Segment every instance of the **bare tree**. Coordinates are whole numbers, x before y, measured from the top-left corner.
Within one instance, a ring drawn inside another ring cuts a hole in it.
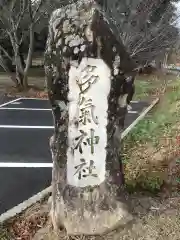
[[[16,86],[20,86],[24,88],[28,88],[28,75],[30,67],[31,66],[34,47],[34,36],[35,30],[39,23],[43,19],[48,18],[48,13],[52,11],[50,7],[51,6],[50,1],[44,0],[36,0],[38,1],[30,0],[13,0],[9,1],[3,1],[3,5],[1,5],[0,14],[1,31],[3,32],[3,36],[10,41],[12,48],[12,55],[8,54],[7,49],[0,42],[0,51],[1,49],[0,58],[0,64],[4,69],[11,77],[14,82],[15,82]],[[24,55],[22,51],[22,48],[24,41],[28,41],[28,48],[26,60],[24,60]],[[7,67],[4,63],[5,58],[11,62],[11,66]],[[12,65],[13,59],[16,67],[14,74]]]
[[[169,5],[165,12],[162,15],[159,19],[157,23],[153,24],[149,19],[149,21],[146,25],[143,31],[137,33],[137,31],[134,31],[132,35],[132,33],[128,35],[124,34],[124,39],[125,44],[128,48],[128,50],[131,54],[131,57],[138,59],[140,59],[141,62],[146,63],[151,62],[154,60],[163,60],[167,52],[168,51],[174,46],[177,40],[178,35],[178,31],[174,26],[173,24],[176,20],[168,16],[169,13],[172,12],[172,5]]]
[[[131,1],[133,0],[120,1],[114,0],[114,3],[109,1],[109,5],[107,9],[109,10],[109,14],[115,23],[120,34],[120,36],[123,42],[131,56],[141,64],[146,64],[158,59],[163,59],[166,54],[175,44],[178,38],[179,34],[178,30],[175,25],[179,18],[180,17],[175,15],[175,7],[170,0],[145,0],[141,0]]]

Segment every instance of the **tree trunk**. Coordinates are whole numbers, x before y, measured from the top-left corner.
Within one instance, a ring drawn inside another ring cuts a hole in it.
[[[24,70],[21,59],[20,53],[18,50],[17,53],[15,55],[15,59],[16,71],[16,75],[19,80],[21,87],[23,87]]]
[[[24,75],[23,84],[26,89],[28,86],[28,76],[29,70],[31,66],[32,62],[32,58],[34,46],[34,28],[32,24],[30,27],[30,32],[29,30],[30,36],[30,40],[28,54],[26,61],[26,67],[25,65]]]
[[[127,97],[129,93],[132,94],[133,82],[128,81],[128,89],[126,81],[125,74],[134,76],[133,71],[136,67],[126,51],[120,39],[116,39],[117,32],[112,31],[113,27],[108,18],[99,11],[100,7],[93,1],[87,0],[81,1],[64,7],[60,10],[54,12],[50,21],[49,35],[47,43],[47,49],[45,55],[45,68],[49,97],[53,111],[55,129],[54,134],[51,140],[51,149],[53,160],[53,177],[52,181],[53,191],[51,216],[55,231],[59,231],[57,230],[64,226],[68,234],[102,234],[128,222],[132,218],[123,204],[123,186],[124,180],[121,160],[120,155],[120,135],[124,126],[124,120],[127,109]]]
[[[24,76],[24,60],[22,56],[21,46],[22,48],[22,46],[18,44],[18,39],[17,34],[15,31],[13,35],[10,31],[9,34],[9,35],[12,46],[14,53],[16,69],[16,77],[19,81],[20,85],[23,89],[24,85],[23,87],[24,83],[23,82]]]

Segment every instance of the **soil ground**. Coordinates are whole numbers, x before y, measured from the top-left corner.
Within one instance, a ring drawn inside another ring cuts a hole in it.
[[[20,97],[20,96],[27,97],[47,98],[47,95],[45,89],[45,82],[44,71],[43,67],[36,66],[37,62],[35,62],[34,61],[33,66],[30,70],[29,79],[28,77],[29,88],[25,91],[20,91],[20,90],[15,88],[12,81],[4,72],[0,72],[0,97],[2,97],[4,93],[5,94]]]
[[[119,240],[180,240],[180,232],[179,228],[180,224],[180,155],[179,147],[180,143],[179,131],[180,127],[179,119],[180,115],[180,79],[174,76],[168,75],[155,74],[150,76],[140,76],[136,81],[136,93],[134,99],[141,99],[158,96],[160,97],[160,103],[146,118],[141,121],[125,139],[123,142],[123,151],[122,158],[124,163],[124,167],[126,182],[126,188],[128,192],[128,201],[135,219],[124,228],[118,229],[110,234],[102,237],[70,237],[63,233],[58,239],[53,234],[49,220],[49,205],[47,199],[34,205],[19,216],[6,223],[1,227],[0,234],[0,240],[6,240],[10,239],[17,240],[46,240],[73,239],[102,240],[100,239]],[[33,81],[37,84],[36,80]]]
[[[168,198],[164,198],[156,196],[149,196],[145,194],[136,193],[138,194],[130,194],[130,203],[133,208],[134,221],[133,221],[124,228],[120,228],[106,236],[88,237],[83,236],[79,237],[71,237],[62,232],[61,237],[57,238],[53,233],[53,231],[48,219],[49,207],[47,200],[43,202],[38,203],[26,211],[26,212],[12,220],[4,226],[2,228],[0,238],[2,240],[68,240],[73,240],[77,239],[82,240],[129,240],[180,240],[180,233],[179,229],[180,223],[180,195],[177,194]]]

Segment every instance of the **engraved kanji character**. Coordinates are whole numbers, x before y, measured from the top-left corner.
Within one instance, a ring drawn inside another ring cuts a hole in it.
[[[94,131],[94,129],[90,129],[91,133],[90,139],[89,137],[87,140],[87,141],[89,145],[91,148],[91,153],[94,154],[94,145],[99,143],[99,138],[100,140],[99,136],[94,136],[95,129]]]
[[[78,79],[77,83],[79,87],[81,94],[83,94],[87,92],[91,86],[92,84],[96,83],[99,79],[99,77],[97,76],[90,76],[86,75],[86,77],[83,82],[81,80],[81,83]]]
[[[98,175],[94,173],[93,172],[94,168],[95,170],[96,168],[94,165],[94,161],[92,160],[90,160],[89,166],[86,166],[87,164],[86,160],[82,158],[83,159],[80,159],[81,164],[80,162],[80,164],[75,166],[76,172],[74,173],[74,177],[77,173],[78,175],[78,179],[81,180],[83,176],[83,178],[90,176],[94,177],[98,177]]]
[[[87,163],[86,163],[85,159],[80,159],[80,163],[81,162],[79,165],[75,166],[76,172],[75,171],[74,176],[77,174],[78,174],[78,179],[81,180],[83,167],[86,166]]]
[[[80,132],[81,134],[73,140],[77,143],[75,143],[75,147],[73,148],[72,149],[74,155],[74,150],[80,149],[79,150],[79,152],[82,154],[83,153],[82,148],[82,144],[85,145],[87,145],[87,142],[85,141],[84,140],[87,135],[87,133],[82,130],[80,130]]]
[[[86,100],[83,96],[80,103],[80,113],[79,122],[85,125],[86,125],[88,121],[90,124],[92,119],[93,120],[95,124],[99,124],[98,123],[97,117],[94,116],[94,110],[95,106],[92,103],[92,99],[88,99]]]
[[[84,172],[83,177],[87,177],[90,176],[94,177],[98,177],[98,175],[94,173],[93,174],[93,170],[97,169],[96,168],[94,165],[94,161],[92,160],[91,159],[88,167],[86,167],[86,170],[88,171],[82,171]]]
[[[96,66],[88,65],[82,70],[82,74],[83,72],[86,76],[87,72],[88,74],[93,72],[97,67]]]
[[[91,66],[89,65],[83,69],[82,73],[81,78],[76,80],[76,81],[78,85],[80,90],[80,94],[82,94],[86,93],[91,86],[93,84],[97,82],[99,78],[99,76],[93,74],[93,72],[96,67],[95,66]]]

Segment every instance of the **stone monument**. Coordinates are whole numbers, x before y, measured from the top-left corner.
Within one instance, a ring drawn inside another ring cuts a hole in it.
[[[124,224],[132,218],[125,208],[121,199],[123,195],[123,173],[120,155],[120,135],[123,130],[125,115],[127,111],[127,96],[132,93],[133,82],[128,81],[128,88],[126,78],[133,76],[134,80],[136,66],[130,57],[118,36],[118,32],[114,31],[114,26],[103,9],[103,2],[92,0],[79,0],[71,3],[53,12],[49,24],[49,33],[45,55],[45,68],[49,100],[52,106],[55,130],[50,145],[53,159],[52,198],[52,207],[51,214],[55,231],[64,226],[68,234],[102,234]]]

